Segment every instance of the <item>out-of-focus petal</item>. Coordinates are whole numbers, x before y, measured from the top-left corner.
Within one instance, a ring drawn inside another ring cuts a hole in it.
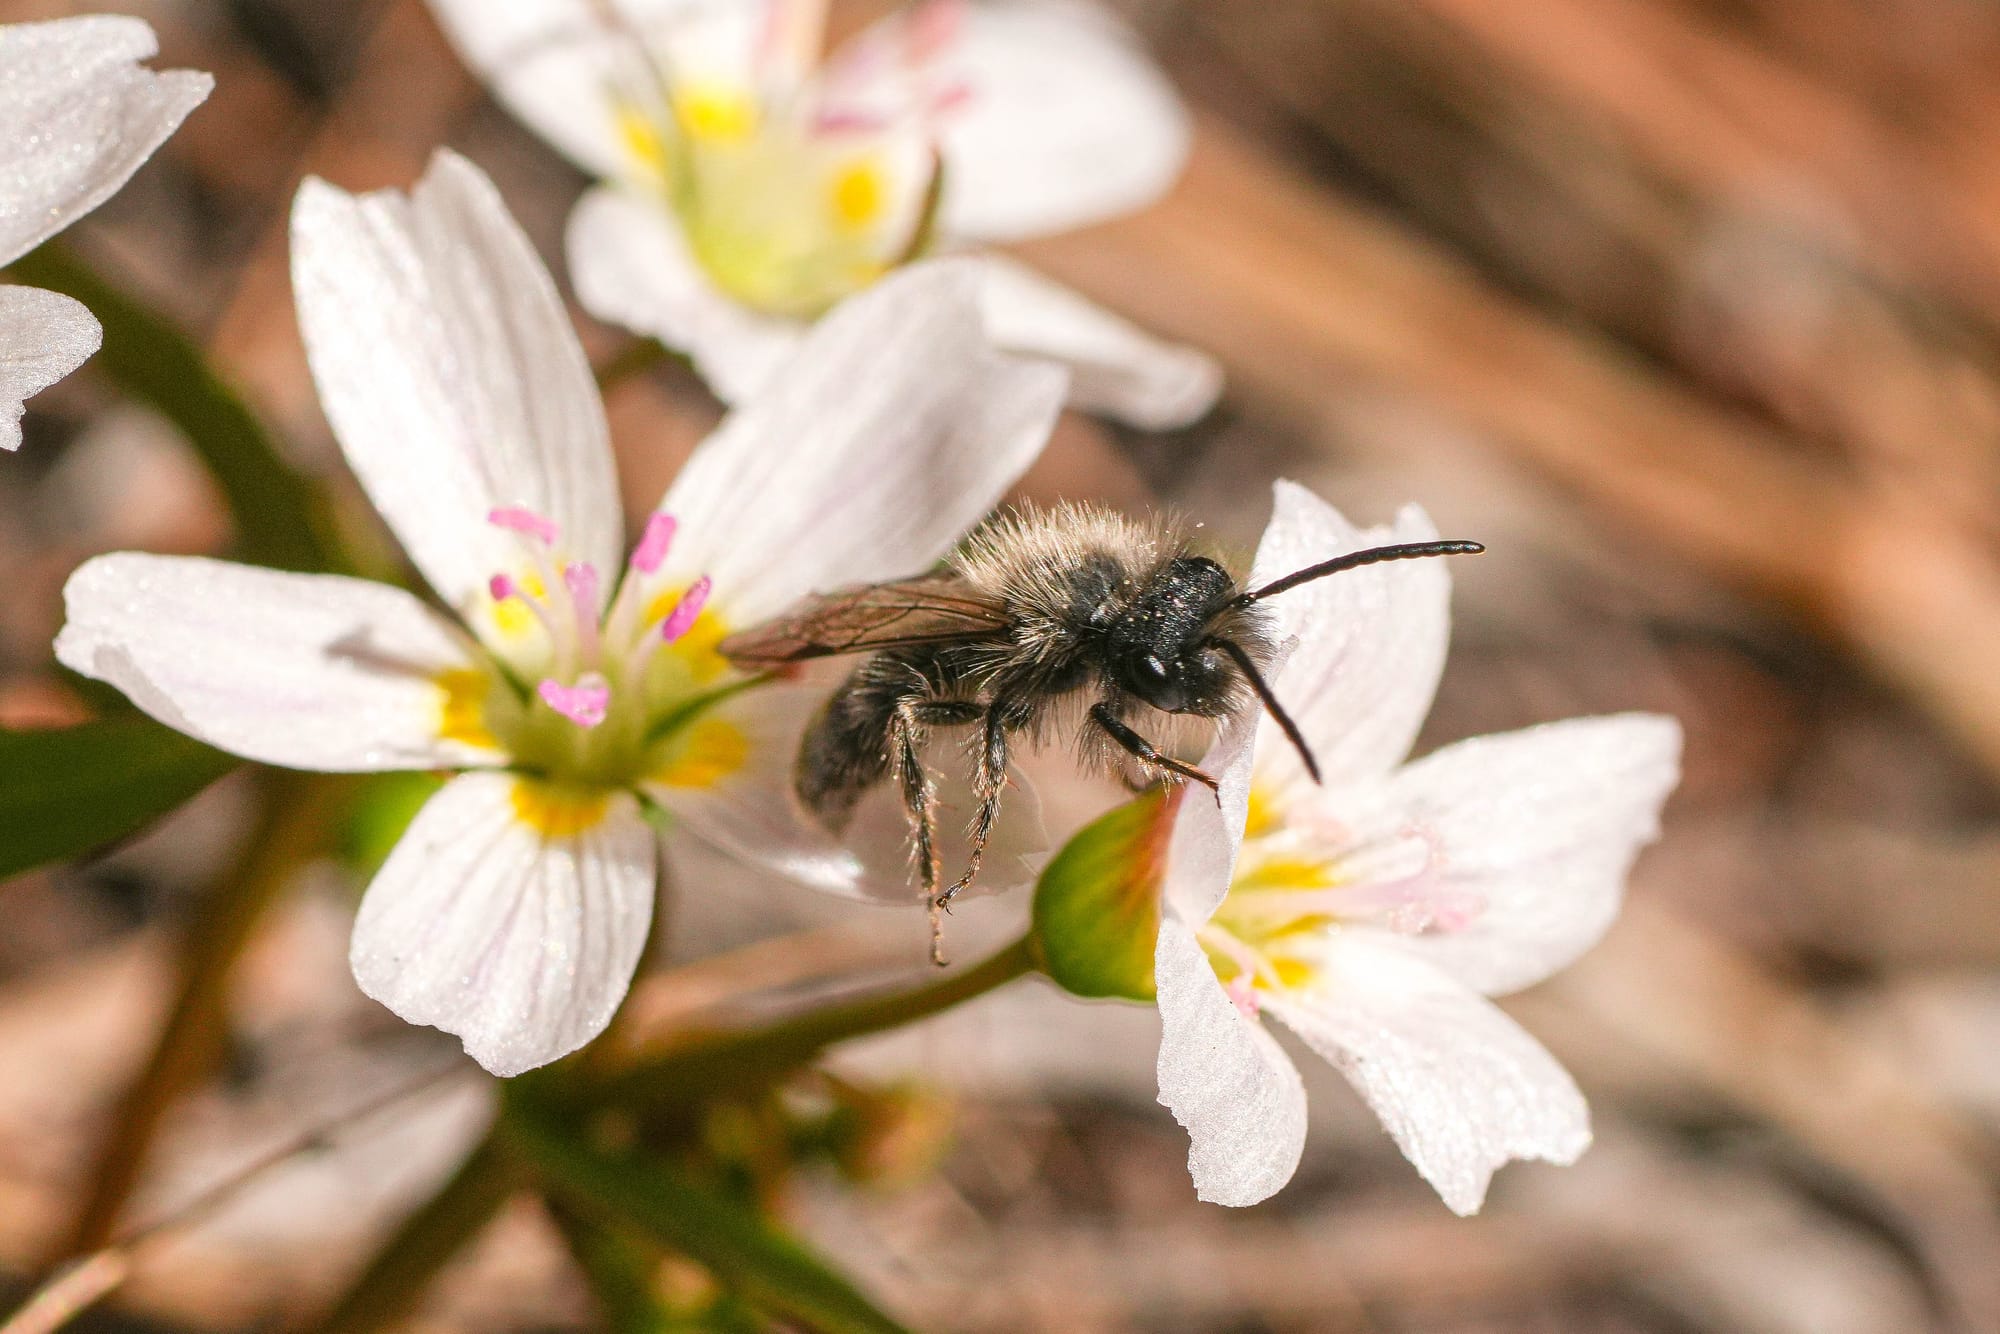
[[[1326,783],[1335,785],[1385,774],[1405,757],[1430,707],[1448,646],[1450,579],[1447,557],[1389,562],[1335,574],[1275,596],[1268,602],[1283,635],[1296,635],[1300,645],[1273,682],[1275,690],[1312,747]],[[1438,531],[1419,507],[1405,507],[1392,526],[1358,530],[1311,491],[1287,480],[1274,487],[1274,513],[1257,553],[1251,580],[1253,587],[1356,549],[1436,539]],[[1274,722],[1266,721],[1259,743],[1259,779],[1277,793],[1314,789],[1303,767]]]
[[[559,525],[558,557],[614,571],[622,554],[621,518],[605,419],[591,372],[551,279],[486,176],[464,158],[442,151],[415,190],[354,196],[315,179],[302,185],[292,216],[293,280],[308,356],[323,405],[352,467],[413,560],[442,597],[465,615],[482,600],[491,574],[521,570],[521,540],[487,522],[493,508],[524,507]]]
[[[72,372],[93,354],[101,344],[101,327],[85,307],[67,296],[28,287],[0,286],[0,450],[14,450],[21,444],[20,422],[24,400]]]
[[[1266,1007],[1346,1076],[1389,1131],[1399,1148],[1454,1212],[1467,1216],[1481,1208],[1492,1172],[1512,1159],[1538,1159],[1560,1164],[1573,1163],[1590,1144],[1588,1109],[1572,1079],[1547,1051],[1492,1003],[1416,959],[1362,937],[1340,932],[1329,943],[1322,973],[1310,991],[1266,997]]]
[[[301,770],[373,771],[497,763],[500,752],[474,725],[485,674],[473,666],[469,644],[455,626],[402,590],[357,579],[289,573],[198,558],[119,553],[86,561],[66,585],[67,621],[54,646],[59,661],[82,674],[115,685],[151,716],[212,745],[248,758]]]
[[[1159,1100],[1190,1133],[1189,1169],[1201,1200],[1240,1207],[1266,1199],[1293,1177],[1302,1152],[1306,1129],[1306,1099],[1297,1070],[1261,1025],[1241,1013],[1224,990],[1193,931],[1170,912],[1163,917],[1154,963],[1162,1030],[1158,1062]]]
[[[0,264],[9,263],[107,200],[207,96],[214,82],[208,74],[189,71],[152,71],[136,64],[158,52],[153,30],[141,19],[118,16],[88,16],[0,27],[0,223]]]
[[[1063,398],[1065,377],[1058,369],[997,353],[987,341],[977,302],[979,271],[971,264],[940,260],[902,270],[845,302],[817,324],[765,392],[738,410],[696,450],[661,505],[679,520],[681,536],[654,583],[681,587],[704,571],[713,577],[713,604],[732,629],[778,614],[807,592],[912,575],[932,565],[988,510],[1040,452]]]
[[[1212,409],[1222,389],[1222,370],[1212,359],[1195,349],[1162,341],[1017,263],[997,256],[989,256],[982,300],[992,338],[1007,350],[1049,358],[1066,366],[1071,373],[1070,401],[1081,408],[1109,415],[1144,429],[1163,430],[1185,426]]]
[[[642,789],[676,818],[677,826],[729,853],[813,887],[836,892],[852,892],[862,871],[859,860],[836,837],[815,825],[793,797],[791,777],[801,733],[823,698],[823,690],[783,683],[751,689],[715,707],[688,726],[683,739]]]
[[[1417,954],[1445,974],[1478,991],[1498,995],[1536,983],[1572,962],[1601,938],[1618,911],[1627,874],[1639,850],[1657,836],[1659,809],[1677,781],[1681,733],[1677,721],[1659,715],[1627,714],[1574,720],[1458,742],[1406,767],[1383,783],[1349,795],[1329,794],[1327,808],[1357,844],[1393,840],[1401,829],[1420,829],[1437,844],[1439,889],[1478,908],[1476,916],[1463,929],[1410,936],[1382,933],[1387,942]]]
[[[602,188],[588,192],[571,215],[567,236],[570,272],[581,303],[597,316],[687,353],[707,385],[726,402],[737,403],[753,397],[795,353],[805,331],[798,321],[758,313],[718,291],[695,262],[672,214],[661,202],[621,190]]]
[[[990,240],[1011,240],[1063,231],[1141,208],[1164,194],[1181,171],[1190,138],[1187,116],[1173,90],[1131,34],[1096,6],[1044,0],[968,5],[962,34],[940,62],[939,83],[964,85],[966,96],[941,122],[948,169],[942,223],[947,235]]]
[[[467,1054],[495,1075],[513,1076],[576,1051],[604,1029],[623,998],[646,940],[652,913],[656,870],[654,838],[631,796],[622,792],[567,806],[516,775],[481,773],[458,776],[424,805],[370,886],[359,910],[349,957],[360,989],[408,1021],[438,1027],[461,1038]]]

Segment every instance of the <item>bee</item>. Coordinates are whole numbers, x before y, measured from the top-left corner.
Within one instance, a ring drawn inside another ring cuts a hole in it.
[[[1382,561],[1483,552],[1477,542],[1443,540],[1351,551],[1252,589],[1221,560],[1197,550],[1187,530],[1171,520],[1138,521],[1095,506],[1064,504],[1003,515],[974,533],[938,572],[811,596],[790,613],[722,640],[719,651],[741,669],[763,672],[822,657],[868,654],[824,704],[801,738],[793,786],[804,807],[832,833],[842,832],[863,794],[893,776],[910,821],[914,858],[934,925],[933,958],[941,962],[935,931],[940,912],[974,882],[999,813],[1010,754],[1018,738],[1038,747],[1057,731],[1076,735],[1080,764],[1094,770],[1137,769],[1142,777],[1217,787],[1216,779],[1149,740],[1147,718],[1157,714],[1220,720],[1259,705],[1273,717],[1316,782],[1318,761],[1265,678],[1277,646],[1266,600],[1311,581]],[[939,728],[969,728],[974,798],[967,869],[942,891],[935,831],[936,786],[921,757],[930,734]]]

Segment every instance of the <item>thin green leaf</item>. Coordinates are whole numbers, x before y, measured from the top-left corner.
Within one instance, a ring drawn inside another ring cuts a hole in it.
[[[19,280],[71,296],[86,305],[104,327],[103,347],[92,363],[131,396],[150,405],[181,430],[222,489],[235,523],[242,557],[253,562],[290,570],[323,571],[344,569],[314,485],[288,463],[269,433],[240,398],[213,370],[200,347],[173,324],[106,281],[61,246],[47,244],[9,266]]]
[[[826,1334],[902,1334],[905,1328],[874,1306],[858,1289],[799,1242],[776,1229],[751,1208],[715,1192],[674,1165],[654,1155],[602,1153],[583,1144],[573,1124],[539,1105],[525,1091],[530,1085],[512,1085],[501,1127],[508,1143],[539,1172],[547,1186],[584,1215],[610,1226],[629,1226],[703,1265],[724,1285],[769,1314]]]
[[[0,877],[80,855],[132,834],[192,797],[241,762],[143,716],[134,714],[57,729],[29,731],[0,730]]]
[[[1155,998],[1154,955],[1160,920],[1159,891],[1172,813],[1183,789],[1156,789],[1104,815],[1077,833],[1045,868],[1037,884],[1033,905],[1033,934],[1043,969],[1073,995],[1151,1001]]]

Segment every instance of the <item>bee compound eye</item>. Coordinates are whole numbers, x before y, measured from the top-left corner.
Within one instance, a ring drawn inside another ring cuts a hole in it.
[[[1146,654],[1137,664],[1138,674],[1141,679],[1150,683],[1165,683],[1169,678],[1168,667],[1157,654]]]

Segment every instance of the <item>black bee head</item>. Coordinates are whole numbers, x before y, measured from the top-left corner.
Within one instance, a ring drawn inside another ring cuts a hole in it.
[[[1227,710],[1232,699],[1230,662],[1205,642],[1213,616],[1234,596],[1235,581],[1223,567],[1206,557],[1192,556],[1174,559],[1117,620],[1108,633],[1108,664],[1119,686],[1152,707],[1171,713],[1218,714]]]

